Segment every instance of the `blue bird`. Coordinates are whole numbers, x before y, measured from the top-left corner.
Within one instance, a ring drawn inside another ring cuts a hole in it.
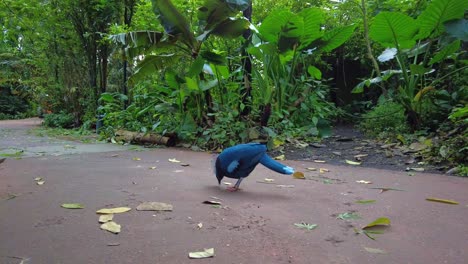
[[[219,184],[220,184],[223,177],[238,179],[234,187],[227,188],[230,191],[237,191],[242,180],[248,176],[255,168],[259,163],[272,170],[282,174],[293,174],[295,169],[277,162],[266,154],[267,149],[265,145],[258,143],[249,143],[247,144],[240,144],[226,149],[217,157],[215,165],[215,171]]]

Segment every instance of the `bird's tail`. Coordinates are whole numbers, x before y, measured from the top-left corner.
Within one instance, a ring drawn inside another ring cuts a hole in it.
[[[276,172],[283,174],[292,174],[294,173],[294,169],[293,168],[280,163],[276,161],[270,157],[266,154],[264,154],[260,160],[260,163],[270,169]]]

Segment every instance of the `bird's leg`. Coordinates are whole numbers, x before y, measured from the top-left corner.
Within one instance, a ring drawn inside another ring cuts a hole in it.
[[[227,190],[233,192],[240,190],[239,186],[241,182],[243,179],[242,177],[240,178],[239,179],[233,187],[228,187]]]

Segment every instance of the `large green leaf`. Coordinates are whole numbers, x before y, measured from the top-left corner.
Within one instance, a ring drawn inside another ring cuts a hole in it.
[[[415,45],[414,37],[418,30],[418,27],[414,19],[404,14],[396,12],[380,12],[374,19],[371,25],[369,34],[372,39],[385,47],[398,47],[403,49],[410,48]]]
[[[307,8],[298,13],[298,16],[302,17],[303,21],[303,33],[300,39],[300,44],[299,49],[301,50],[308,46],[311,42],[321,37],[324,33],[319,29],[324,22],[323,12],[317,8]]]
[[[187,20],[175,7],[170,0],[152,0],[153,7],[153,11],[156,15],[164,28],[166,33],[170,35],[179,37],[181,41],[191,48],[195,46],[196,41],[194,36],[190,29],[189,24]]]
[[[429,65],[433,65],[433,64],[438,62],[446,58],[450,55],[454,53],[460,48],[461,42],[460,40],[456,40],[442,49],[442,50],[435,54],[433,58],[430,60]]]
[[[321,41],[323,42],[323,46],[320,47],[320,51],[321,50],[325,52],[329,52],[345,43],[352,35],[353,34],[356,27],[356,25],[348,25],[350,26],[339,27],[341,28],[336,28],[326,32],[322,38]]]
[[[445,31],[443,25],[444,22],[456,19],[463,18],[465,11],[468,7],[468,1],[464,0],[433,0],[421,14],[417,19],[417,23],[420,27],[420,31],[416,39],[423,39],[430,36],[435,38]]]
[[[164,33],[160,32],[152,31],[137,31],[131,32],[118,34],[109,36],[109,39],[126,47],[125,50],[128,57],[132,58],[136,56],[149,53],[154,50],[161,51],[173,45],[170,38],[169,39],[164,37]]]
[[[243,18],[227,18],[227,19],[218,24],[211,32],[211,34],[223,37],[230,38],[235,38],[241,36],[249,27],[250,23],[247,19]]]
[[[202,34],[208,36],[209,33],[217,28],[222,23],[226,23],[230,17],[234,17],[241,11],[247,9],[250,4],[250,0],[205,0],[203,4],[198,11],[198,17],[200,29],[205,33]],[[218,34],[220,31],[218,28]]]
[[[284,28],[288,23],[291,18],[297,16],[290,11],[284,10],[277,10],[272,12],[269,16],[266,17],[259,28],[258,28],[261,38],[267,41],[271,42],[278,43],[281,35]]]
[[[144,78],[145,76],[149,76],[158,72],[158,71],[167,67],[167,65],[172,65],[182,56],[174,54],[167,54],[165,55],[149,55],[145,56],[144,60],[139,63],[136,71],[130,78],[129,82],[134,82]]]

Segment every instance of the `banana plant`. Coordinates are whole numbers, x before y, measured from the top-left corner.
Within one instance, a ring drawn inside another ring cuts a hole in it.
[[[352,25],[326,30],[321,26],[325,23],[322,9],[314,8],[307,8],[297,13],[293,13],[287,10],[276,10],[266,17],[254,35],[253,43],[247,50],[256,60],[256,67],[253,73],[255,83],[258,87],[263,98],[263,103],[267,110],[271,106],[280,117],[284,114],[291,115],[291,111],[296,111],[299,105],[311,92],[311,87],[297,81],[298,73],[296,69],[298,65],[307,70],[310,80],[321,81],[321,71],[313,65],[307,65],[305,58],[311,55],[317,55],[324,52],[329,52],[345,43],[354,32],[356,25]]]
[[[179,110],[182,114],[191,114],[186,107],[196,105],[196,113],[195,120],[200,124],[212,105],[211,88],[216,87],[216,80],[207,80],[202,71],[205,65],[209,63],[218,65],[225,63],[226,59],[223,55],[204,47],[204,43],[212,35],[224,38],[235,38],[240,36],[250,25],[249,21],[242,16],[242,11],[249,7],[250,0],[205,0],[198,10],[198,25],[191,25],[188,20],[176,7],[170,0],[152,0],[154,13],[163,27],[165,32],[151,31],[138,31],[112,35],[110,39],[125,46],[128,59],[140,60],[130,81],[137,82],[147,76],[164,70],[168,87],[173,88],[177,94]],[[170,65],[176,65],[182,62],[189,63],[188,67],[176,69]]]
[[[362,93],[364,88],[387,80],[394,75],[399,76],[398,99],[405,109],[408,123],[413,130],[418,129],[421,123],[420,114],[418,110],[422,97],[430,91],[435,90],[435,85],[441,78],[430,77],[438,73],[433,66],[454,55],[460,48],[463,28],[458,25],[467,20],[463,20],[464,13],[468,6],[468,2],[463,0],[434,0],[427,7],[416,19],[399,12],[381,12],[374,18],[370,28],[369,37],[387,49],[377,58],[382,63],[396,58],[398,69],[391,69],[381,72],[383,76],[364,80],[353,89],[353,93]],[[466,66],[452,72],[457,72],[466,68]],[[446,34],[446,27],[448,27],[449,34]],[[447,75],[441,77],[446,79]],[[454,23],[454,19],[459,21]],[[439,44],[434,48],[434,44]]]

